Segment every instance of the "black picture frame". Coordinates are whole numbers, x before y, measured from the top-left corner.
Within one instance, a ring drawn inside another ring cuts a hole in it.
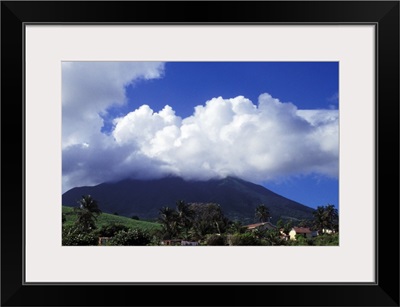
[[[1,8],[1,271],[1,306],[216,306],[399,306],[399,1],[214,1],[86,1],[1,1]],[[287,284],[283,283],[269,284],[256,283],[246,284],[191,283],[151,284],[43,284],[37,285],[24,283],[24,193],[25,189],[24,112],[24,24],[33,22],[47,24],[92,23],[159,23],[190,24],[215,23],[236,24],[240,23],[315,24],[371,24],[376,26],[376,174],[376,282],[365,284],[340,283],[336,284]]]

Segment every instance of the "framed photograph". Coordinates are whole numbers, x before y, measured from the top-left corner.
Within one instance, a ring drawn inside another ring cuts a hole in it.
[[[2,154],[1,233],[1,305],[6,306],[212,306],[399,306],[399,1],[258,1],[254,2],[194,1],[124,1],[120,2],[2,1],[1,6],[1,136]]]

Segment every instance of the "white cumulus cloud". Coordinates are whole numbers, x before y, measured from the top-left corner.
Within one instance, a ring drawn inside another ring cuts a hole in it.
[[[111,106],[126,103],[125,87],[138,79],[159,78],[163,73],[163,63],[105,63],[97,62],[92,65],[73,63],[63,63],[63,192],[75,186],[98,184],[102,182],[127,178],[154,178],[172,174],[189,179],[207,179],[215,177],[236,176],[255,182],[306,174],[318,174],[334,177],[338,177],[339,135],[338,110],[300,110],[292,103],[285,103],[267,93],[261,94],[256,104],[243,96],[231,98],[215,97],[195,107],[192,115],[183,119],[168,104],[161,110],[153,110],[147,105],[140,106],[124,116],[114,119],[113,131],[107,135],[100,132],[103,122],[101,115]]]
[[[292,103],[283,103],[267,94],[261,94],[257,106],[243,96],[227,99],[220,97],[211,99],[201,106],[196,107],[192,116],[182,119],[168,106],[156,113],[149,106],[144,105],[121,118],[115,120],[115,128],[112,134],[119,149],[134,146],[133,151],[157,163],[158,169],[161,165],[162,172],[175,174],[189,179],[198,178],[202,179],[232,175],[254,180],[266,180],[281,176],[312,173],[317,173],[336,177],[338,170],[338,110],[299,110]],[[154,171],[149,169],[150,174]]]
[[[139,79],[147,79],[158,78],[163,75],[164,64],[157,62],[62,62],[62,140],[63,148],[72,145],[88,141],[95,135],[99,135],[103,122],[101,115],[104,115],[110,106],[126,104],[125,87]]]

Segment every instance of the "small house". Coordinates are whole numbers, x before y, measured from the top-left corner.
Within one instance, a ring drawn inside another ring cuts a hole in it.
[[[181,241],[183,240],[180,239],[167,239],[169,240],[164,240],[162,241],[162,245],[170,246],[174,246],[181,245]]]
[[[194,241],[190,241],[179,239],[170,239],[168,240],[164,240],[162,241],[162,245],[171,246],[198,246],[199,244],[198,242]]]
[[[309,229],[311,228],[305,227],[293,227],[291,231],[289,232],[290,240],[296,240],[296,235],[301,235],[306,238],[310,239],[315,236],[316,236],[316,232],[315,232]]]
[[[246,229],[247,230],[256,230],[254,229],[263,230],[274,230],[278,228],[270,222],[261,222],[263,223],[258,223],[246,225],[244,226]]]
[[[198,242],[194,241],[188,241],[182,240],[181,243],[182,246],[198,246],[199,244]]]

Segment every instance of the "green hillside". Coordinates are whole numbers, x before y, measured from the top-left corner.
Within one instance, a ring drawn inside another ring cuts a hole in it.
[[[105,213],[102,213],[98,218],[96,224],[98,228],[103,227],[101,226],[111,224],[113,223],[117,224],[121,224],[127,227],[132,228],[138,228],[144,231],[150,231],[157,230],[161,228],[161,224],[144,221],[137,220],[121,216],[114,215]],[[62,225],[66,226],[73,225],[76,219],[76,215],[74,212],[72,207],[62,206],[62,212],[66,218],[66,222]]]

